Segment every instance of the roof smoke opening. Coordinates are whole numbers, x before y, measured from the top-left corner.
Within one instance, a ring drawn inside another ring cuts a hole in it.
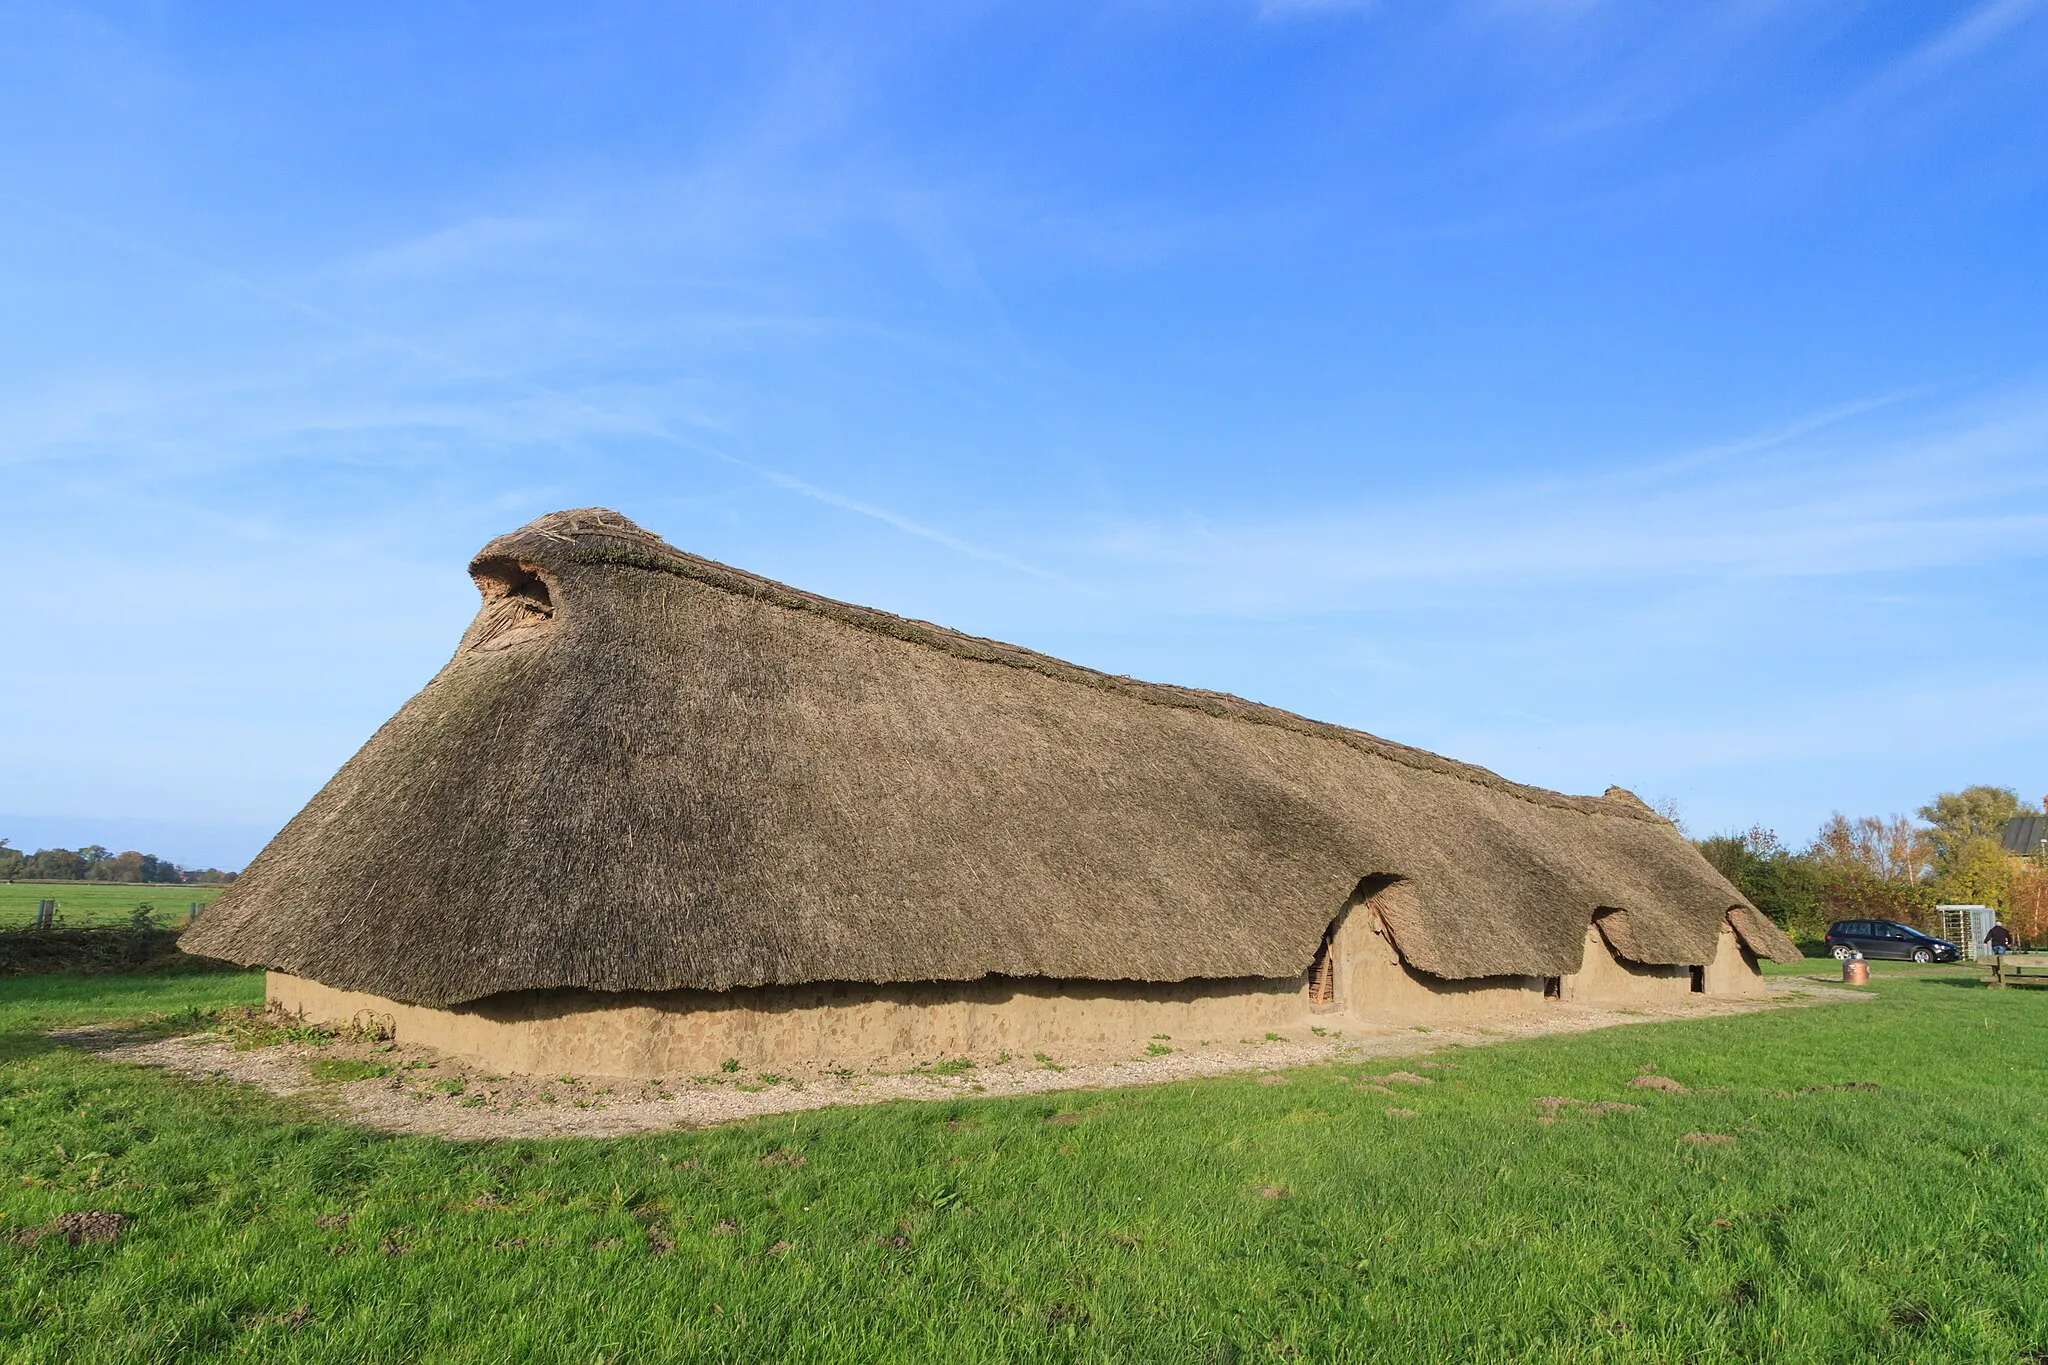
[[[503,558],[479,559],[471,566],[471,575],[487,603],[508,598],[519,598],[541,609],[545,614],[552,615],[552,603],[549,588],[538,566]]]
[[[497,651],[540,638],[552,628],[556,614],[548,581],[538,566],[508,558],[491,558],[474,561],[470,572],[483,598],[483,606],[473,630],[472,650]]]

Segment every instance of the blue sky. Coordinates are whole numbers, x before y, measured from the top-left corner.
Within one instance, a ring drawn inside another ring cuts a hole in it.
[[[12,646],[0,685],[0,832],[19,844],[134,841],[185,861],[239,864],[446,658],[476,602],[462,566],[485,539],[555,507],[608,504],[686,548],[817,590],[1148,678],[1225,689],[1578,792],[1617,783],[1676,804],[1696,833],[1767,823],[1798,843],[1832,810],[1888,814],[1975,780],[2048,793],[2048,645],[2040,603],[2048,486],[2048,4],[1454,2],[825,5],[210,4],[0,4],[0,458]]]

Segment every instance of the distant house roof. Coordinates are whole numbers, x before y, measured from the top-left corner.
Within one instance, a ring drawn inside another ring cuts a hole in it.
[[[2029,856],[2040,852],[2044,841],[2048,841],[2048,814],[2038,814],[2016,816],[2005,824],[2001,832],[2001,846],[2006,853],[2015,856]]]

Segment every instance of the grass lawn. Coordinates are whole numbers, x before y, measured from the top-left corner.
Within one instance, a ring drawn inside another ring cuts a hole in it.
[[[53,898],[59,902],[60,923],[72,926],[125,924],[139,904],[153,905],[161,924],[183,922],[193,901],[204,907],[227,888],[220,885],[139,885],[80,882],[0,882],[0,929],[32,924],[38,900]]]
[[[262,1094],[89,1060],[41,1037],[50,1025],[204,1009],[259,997],[255,976],[4,980],[0,996],[0,1228],[28,1228],[69,1210],[116,1210],[135,1220],[113,1245],[0,1245],[0,1352],[6,1360],[600,1360],[1661,1361],[2040,1361],[2048,1346],[2048,993],[1982,990],[1972,972],[1881,965],[1869,1003],[1618,1029],[1437,1054],[1439,1082],[1374,1095],[1351,1080],[1415,1062],[1302,1069],[1284,1086],[1231,1078],[1151,1088],[814,1112],[710,1130],[616,1139],[459,1144],[354,1131]],[[1639,1106],[1539,1121],[1546,1095]],[[1691,1094],[1626,1087],[1647,1066]]]

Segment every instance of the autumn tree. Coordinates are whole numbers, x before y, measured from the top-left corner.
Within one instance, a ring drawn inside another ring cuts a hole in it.
[[[1936,872],[1945,873],[1962,858],[1971,841],[1990,840],[1995,844],[2004,825],[2020,811],[2020,801],[2014,789],[1976,784],[1959,792],[1941,793],[1916,813],[1928,826],[1927,835],[1933,847]]]
[[[1823,824],[1808,851],[1817,860],[1887,884],[1908,884],[1920,882],[1931,870],[1933,850],[1927,833],[1901,814],[1885,819],[1866,815],[1852,821],[1837,811]]]
[[[2021,861],[2008,856],[1999,842],[2004,827],[2021,809],[2017,794],[2010,788],[1978,785],[1939,794],[1917,812],[1925,828],[1904,816],[1851,818],[1834,812],[1802,852],[1790,852],[1772,831],[1762,827],[1695,841],[1703,856],[1744,896],[1798,940],[1817,940],[1831,921],[1874,917],[1915,924],[1932,931],[1936,903],[1982,904],[2003,912],[2015,934],[2031,942],[2048,942],[2048,847]]]
[[[27,856],[0,838],[0,879],[81,880],[134,883],[226,882],[234,880],[236,874],[210,869],[188,872],[168,859],[132,850],[115,855],[102,845],[88,845],[79,849],[41,849]]]
[[[1960,841],[1932,881],[1932,889],[1941,904],[1985,905],[2001,911],[2007,907],[2013,876],[2012,863],[1994,837],[1976,836]]]
[[[140,874],[142,854],[132,850],[116,855],[104,856],[93,860],[89,865],[87,875],[90,880],[116,882],[134,882],[143,880]]]
[[[2038,851],[2012,872],[2004,916],[2008,928],[2023,944],[2034,945],[2048,943],[2048,857]]]
[[[1821,828],[1805,855],[1814,868],[1818,898],[1828,920],[1867,917],[1926,924],[1935,901],[1924,883],[1930,868],[1933,847],[1923,831],[1904,816],[1848,818],[1836,811]]]

